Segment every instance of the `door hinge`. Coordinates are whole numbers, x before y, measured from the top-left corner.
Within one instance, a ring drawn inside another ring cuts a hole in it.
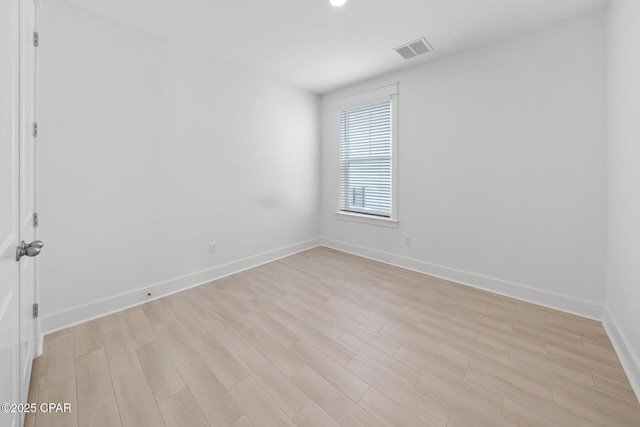
[[[38,136],[38,124],[39,123],[35,122],[33,124],[33,136],[36,137]]]
[[[39,223],[39,214],[37,213],[33,213],[33,227],[36,228],[38,227]]]
[[[39,45],[39,32],[34,32],[33,35],[33,45],[36,47],[40,46]]]
[[[39,308],[38,303],[34,303],[36,304],[33,304],[33,318],[38,318],[39,314]]]

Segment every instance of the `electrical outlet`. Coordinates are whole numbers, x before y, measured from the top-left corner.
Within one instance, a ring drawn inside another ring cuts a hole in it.
[[[216,252],[216,243],[214,242],[209,244],[209,254],[215,254]]]
[[[412,246],[413,241],[413,237],[408,235],[406,236],[405,237],[405,245],[408,246]]]

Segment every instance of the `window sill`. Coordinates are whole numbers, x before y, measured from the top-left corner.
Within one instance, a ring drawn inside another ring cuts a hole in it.
[[[361,214],[341,212],[336,212],[335,215],[336,219],[341,220],[373,225],[391,228],[399,228],[399,221],[392,219]]]

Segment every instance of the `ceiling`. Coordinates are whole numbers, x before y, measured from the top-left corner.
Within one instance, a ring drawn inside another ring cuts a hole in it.
[[[219,58],[267,73],[280,80],[316,93],[324,93],[341,86],[398,69],[419,64],[440,57],[605,7],[608,0],[347,0],[347,5],[337,8],[325,0],[66,0],[73,4]],[[436,51],[406,61],[392,49],[424,36]]]

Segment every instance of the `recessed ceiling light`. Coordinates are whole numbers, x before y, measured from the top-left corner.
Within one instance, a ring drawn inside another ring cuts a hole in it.
[[[346,0],[330,0],[331,5],[335,6],[336,7],[343,6],[346,2]]]

